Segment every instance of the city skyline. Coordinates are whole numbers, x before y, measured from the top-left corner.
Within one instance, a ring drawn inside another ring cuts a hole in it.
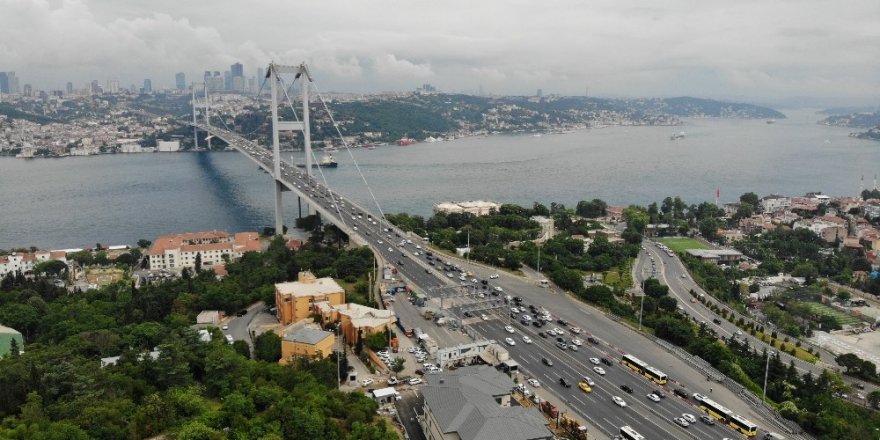
[[[145,6],[90,0],[74,0],[62,2],[3,0],[5,13],[0,21],[0,49],[4,62],[0,70],[13,71],[36,89],[62,89],[69,80],[76,85],[118,78],[120,84],[138,84],[150,77],[156,89],[175,88],[175,73],[183,72],[190,78],[200,78],[199,72],[243,63],[245,79],[272,60],[292,65],[305,60],[320,78],[324,90],[364,93],[409,90],[428,82],[447,92],[532,95],[540,87],[545,94],[615,96],[666,96],[685,95],[769,102],[801,97],[831,98],[854,102],[869,102],[880,97],[880,51],[874,43],[880,34],[873,20],[880,8],[874,1],[849,2],[845,7],[819,2],[740,3],[722,6],[673,2],[661,8],[614,3],[585,5],[562,1],[535,11],[523,4],[503,5],[499,3],[426,5],[371,4],[313,5],[306,9],[271,1],[230,14],[222,2],[207,9],[203,5],[158,1]]]

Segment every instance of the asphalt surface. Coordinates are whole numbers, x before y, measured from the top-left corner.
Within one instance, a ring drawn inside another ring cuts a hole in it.
[[[649,438],[708,438],[738,437],[731,429],[720,426],[708,427],[698,423],[685,430],[672,422],[671,417],[686,412],[699,416],[700,412],[693,404],[674,397],[669,388],[664,391],[667,397],[658,404],[648,400],[645,396],[654,386],[628,372],[618,362],[623,347],[649,364],[669,374],[673,382],[694,392],[710,395],[704,376],[688,364],[661,350],[651,342],[600,312],[568,297],[507,274],[501,274],[500,278],[491,280],[490,287],[501,286],[506,294],[522,296],[529,304],[539,304],[550,310],[555,318],[563,318],[588,331],[581,336],[595,335],[601,342],[599,346],[586,348],[583,353],[564,352],[535,335],[533,345],[511,347],[511,353],[527,372],[543,378],[558,397],[569,403],[579,416],[612,437],[623,424],[628,424]],[[300,197],[311,202],[310,206],[354,239],[360,239],[388,262],[397,266],[399,273],[419,290],[433,298],[448,294],[457,296],[449,305],[459,305],[450,311],[461,311],[461,304],[487,309],[501,300],[502,296],[482,298],[455,293],[460,281],[429,265],[424,253],[425,243],[398,230],[382,219],[373,217],[367,210],[329,190],[314,177],[308,177],[303,169],[282,162],[280,182]],[[587,353],[604,354],[613,360],[613,366],[604,366],[608,375],[602,379],[592,375],[598,386],[592,395],[583,395],[574,381],[572,389],[563,389],[555,385],[560,373],[573,381],[587,372],[592,372],[592,364],[586,364]],[[204,129],[222,138],[271,173],[273,168],[272,153],[260,146],[226,130],[200,125]],[[506,317],[506,311],[486,310],[496,318],[472,325],[480,334],[490,339],[496,339],[504,333],[501,317]],[[488,279],[494,270],[458,261],[458,265],[468,268],[478,280]],[[767,426],[766,422],[753,413],[739,411],[727,401],[717,400],[761,426]],[[539,363],[542,357],[554,358],[553,373],[546,373]],[[611,394],[623,397],[629,405],[625,408],[617,407],[610,399]],[[617,387],[626,382],[635,390],[631,396]],[[444,255],[443,260],[454,260]],[[442,347],[445,341],[438,341]]]

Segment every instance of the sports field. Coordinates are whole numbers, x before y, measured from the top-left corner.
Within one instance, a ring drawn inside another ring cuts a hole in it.
[[[686,251],[688,249],[709,249],[711,248],[694,239],[681,237],[666,237],[664,238],[657,238],[655,241],[662,243],[677,253]]]
[[[818,314],[816,315],[828,316],[832,317],[840,326],[848,325],[855,325],[863,322],[862,320],[839,311],[820,303],[814,302],[803,302],[802,304],[808,307],[812,312]]]

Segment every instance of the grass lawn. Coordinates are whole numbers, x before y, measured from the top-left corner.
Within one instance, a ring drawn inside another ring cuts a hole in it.
[[[799,347],[795,347],[794,341],[786,343],[781,339],[777,339],[773,347],[779,350],[783,350],[788,353],[791,348],[795,348],[795,356],[798,358],[807,362],[815,364],[819,359],[814,355]],[[754,336],[766,343],[769,344],[772,338],[770,334],[765,334],[757,331]]]
[[[803,302],[802,304],[808,307],[814,313],[824,316],[831,316],[840,326],[858,324],[863,322],[862,320],[839,311],[820,303],[814,302]]]
[[[684,252],[688,249],[709,249],[711,248],[694,239],[681,237],[666,237],[656,239],[655,241],[662,243],[667,246],[676,253]]]

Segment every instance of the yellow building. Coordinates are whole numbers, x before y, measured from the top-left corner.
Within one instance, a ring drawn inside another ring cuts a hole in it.
[[[357,304],[343,304],[335,305],[325,302],[321,302],[314,305],[321,314],[322,322],[326,323],[339,322],[342,335],[347,343],[353,345],[357,342],[358,333],[360,329],[361,338],[374,333],[383,332],[387,329],[393,328],[396,322],[395,314],[389,310],[380,310]]]
[[[332,353],[334,345],[336,341],[334,333],[312,328],[300,328],[285,334],[282,339],[281,356],[279,363],[283,365],[289,363],[295,358],[300,357],[317,358],[322,359],[328,357]]]
[[[299,272],[298,281],[275,284],[275,293],[276,315],[282,325],[288,325],[299,321],[307,317],[312,313],[314,304],[318,302],[325,302],[331,305],[343,304],[345,300],[345,293],[342,287],[331,278],[316,279],[312,272]]]

